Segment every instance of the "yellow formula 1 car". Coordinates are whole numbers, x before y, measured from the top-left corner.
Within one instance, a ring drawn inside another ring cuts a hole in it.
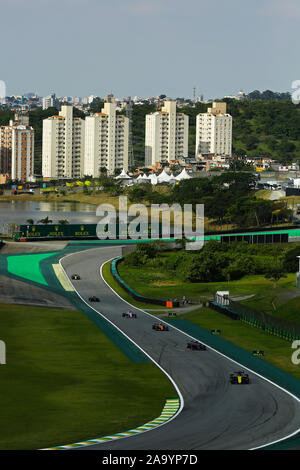
[[[247,374],[243,371],[237,371],[237,372],[230,374],[230,383],[233,384],[249,384],[249,375]]]

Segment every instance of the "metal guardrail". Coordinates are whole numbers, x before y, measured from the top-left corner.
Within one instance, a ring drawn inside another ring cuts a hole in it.
[[[111,273],[116,282],[128,293],[137,301],[156,305],[160,305],[164,306],[166,305],[166,301],[165,300],[155,299],[145,297],[138,293],[133,289],[123,280],[119,274],[117,269],[118,263],[122,261],[124,257],[120,257],[115,259],[111,262]]]

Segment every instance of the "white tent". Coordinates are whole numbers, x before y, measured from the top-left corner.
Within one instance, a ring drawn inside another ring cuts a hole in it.
[[[299,178],[295,178],[297,179],[294,179],[294,187],[299,188],[300,186],[300,179]]]
[[[168,183],[175,178],[174,177],[173,175],[168,175],[164,169],[157,178],[157,182],[160,183]]]
[[[176,178],[177,181],[185,180],[193,178],[187,173],[187,172],[185,168],[181,171],[181,172]]]
[[[152,185],[156,185],[158,181],[157,182],[157,177],[155,173],[149,175],[149,179]]]
[[[131,179],[131,177],[126,173],[124,169],[122,169],[122,171],[117,177],[116,175],[116,179]]]

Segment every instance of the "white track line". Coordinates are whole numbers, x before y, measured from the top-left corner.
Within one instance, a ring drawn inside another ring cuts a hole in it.
[[[112,325],[141,351],[166,375],[173,385],[179,397],[180,402],[180,406],[176,414],[169,420],[159,425],[155,428],[157,429],[169,423],[178,416],[181,412],[184,406],[184,400],[179,388],[173,378],[145,351],[134,341],[128,336],[117,326],[111,321],[101,313],[96,310],[84,300],[84,299],[79,293],[73,284],[72,284],[76,293],[86,305],[95,311],[99,315]],[[67,274],[62,265],[61,261],[70,256],[74,255],[79,253],[72,253],[67,255],[59,260],[59,265],[60,263],[61,268],[67,277],[69,278]],[[134,436],[125,436],[119,439],[127,439]],[[144,430],[143,433],[150,432],[154,429]],[[106,261],[107,262],[111,261],[113,259]],[[105,263],[100,268],[102,269],[102,267]]]
[[[299,404],[300,399],[296,396],[287,390],[263,376],[244,365],[236,361],[217,350],[207,344],[203,342],[206,346],[218,354],[236,364],[242,367],[264,380],[286,393],[296,400]],[[116,257],[108,260],[101,265],[100,270],[100,275],[102,279],[105,283],[114,293],[117,296],[129,305],[134,308],[152,317],[157,321],[157,317],[142,309],[133,305],[129,302],[122,298],[106,281],[103,276],[103,267],[105,264],[110,262],[114,259],[116,259]],[[298,430],[292,433],[285,437],[263,445],[256,447],[248,449],[250,450],[255,450],[276,444],[290,438],[294,436],[300,432],[300,426]],[[161,322],[165,323],[188,337],[198,341],[198,339],[188,334],[171,324],[160,319]]]

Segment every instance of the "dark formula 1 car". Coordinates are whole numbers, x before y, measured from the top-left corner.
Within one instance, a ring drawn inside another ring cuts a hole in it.
[[[89,296],[89,301],[92,302],[100,302],[100,299],[99,298],[95,296],[91,296],[90,298]]]
[[[243,371],[237,371],[237,372],[230,374],[230,383],[233,384],[249,384],[249,375],[247,374]]]
[[[72,276],[72,280],[80,280],[81,279],[79,275],[77,274],[73,274]]]
[[[177,313],[173,312],[168,312],[168,317],[173,318],[177,317]]]
[[[264,351],[262,350],[254,350],[253,352],[252,350],[252,355],[258,357],[264,356]]]
[[[187,343],[187,348],[191,350],[205,350],[207,349],[205,345],[197,341],[192,340]]]
[[[169,331],[168,325],[167,327],[166,325],[159,323],[154,323],[152,327],[152,329],[156,330],[157,331]]]
[[[130,311],[126,313],[127,312],[124,312],[122,313],[122,317],[129,318],[137,318],[137,314],[133,313]]]

